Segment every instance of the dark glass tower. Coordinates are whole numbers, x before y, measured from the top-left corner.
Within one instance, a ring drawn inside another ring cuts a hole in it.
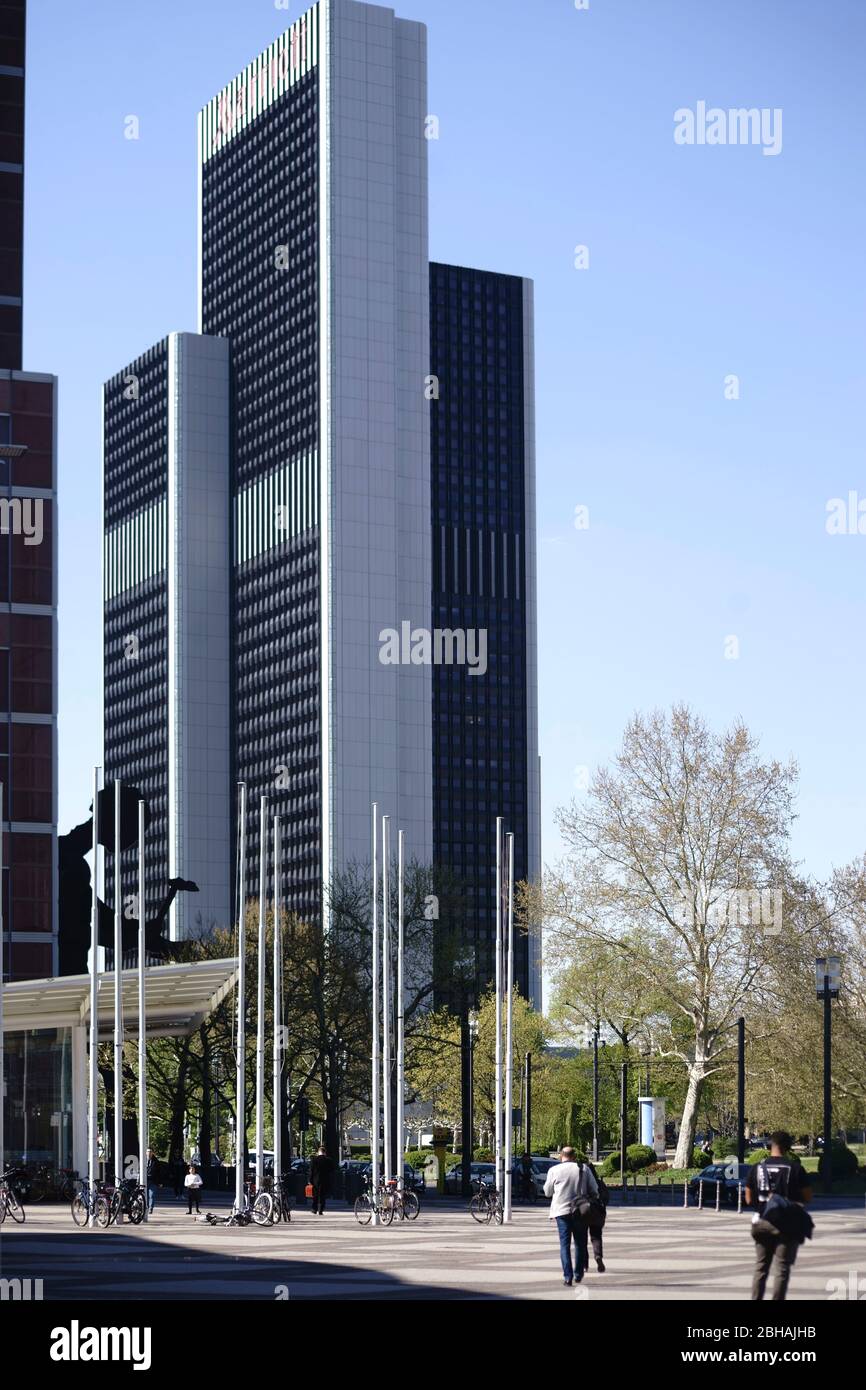
[[[520,278],[433,263],[431,267],[431,369],[440,380],[440,398],[432,410],[431,457],[433,543],[433,627],[487,631],[487,673],[474,677],[466,666],[439,666],[433,670],[433,776],[434,864],[447,866],[466,888],[479,988],[493,979],[495,968],[495,816],[503,816],[503,832],[515,834],[515,881],[535,877],[540,867],[535,649],[534,458],[532,284]],[[537,942],[520,934],[515,941],[515,978],[522,992],[541,1001]]]

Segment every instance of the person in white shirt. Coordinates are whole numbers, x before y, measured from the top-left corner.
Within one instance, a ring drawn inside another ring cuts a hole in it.
[[[200,1213],[200,1191],[204,1183],[193,1164],[190,1164],[184,1183],[188,1200],[188,1214],[192,1214],[194,1202],[196,1213]]]
[[[563,1281],[566,1286],[581,1282],[584,1275],[584,1258],[580,1227],[581,1221],[579,1206],[592,1198],[598,1200],[598,1187],[594,1176],[586,1164],[577,1162],[574,1148],[567,1146],[560,1151],[560,1163],[549,1170],[545,1183],[544,1192],[551,1200],[549,1218],[556,1221],[559,1234]],[[572,1241],[575,1249],[574,1263],[571,1251]]]

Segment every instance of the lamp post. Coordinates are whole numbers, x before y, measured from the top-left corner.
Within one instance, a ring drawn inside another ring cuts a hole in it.
[[[594,1162],[598,1162],[599,1154],[599,1064],[598,1053],[600,1025],[598,1021],[592,1031],[593,1065],[593,1123],[592,1156]]]
[[[824,1193],[832,1191],[832,1092],[831,1059],[832,1028],[831,1001],[838,997],[840,989],[841,967],[840,957],[834,955],[816,959],[816,996],[824,1005],[823,1098],[823,1152],[820,1165]]]

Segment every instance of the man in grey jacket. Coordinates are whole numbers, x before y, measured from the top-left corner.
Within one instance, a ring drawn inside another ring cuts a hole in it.
[[[584,1164],[577,1162],[573,1147],[564,1147],[560,1154],[560,1163],[549,1170],[545,1183],[544,1192],[551,1200],[549,1218],[556,1221],[559,1234],[563,1281],[566,1286],[581,1282],[584,1274],[583,1246],[580,1236],[580,1223],[579,1204],[591,1198],[598,1199],[598,1186],[590,1169]],[[573,1241],[576,1257],[573,1264],[571,1251]]]

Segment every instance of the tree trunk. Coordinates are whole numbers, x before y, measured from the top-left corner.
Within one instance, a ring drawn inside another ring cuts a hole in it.
[[[177,1077],[172,1100],[172,1107],[169,1128],[169,1159],[179,1161],[187,1157],[184,1153],[184,1121],[186,1098],[186,1084],[189,1056],[189,1041],[184,1039],[179,1060]]]
[[[705,1079],[705,1058],[698,1054],[689,1069],[689,1079],[674,1163],[675,1169],[685,1169],[690,1167],[694,1146],[698,1112]]]
[[[211,1061],[211,1050],[206,1027],[202,1025],[199,1030],[202,1052],[201,1074],[202,1078],[202,1107],[199,1140],[199,1150],[202,1168],[205,1175],[209,1175],[211,1168],[211,1142],[212,1134],[211,1119],[212,1101],[210,1065]]]

